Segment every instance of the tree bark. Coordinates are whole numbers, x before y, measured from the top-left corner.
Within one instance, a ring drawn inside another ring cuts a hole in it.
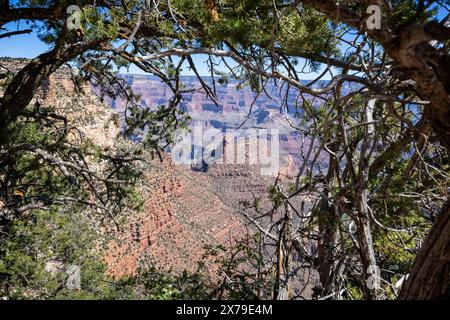
[[[410,273],[400,292],[399,299],[405,300],[414,299],[419,299],[423,300],[444,298],[446,293],[450,287],[450,199],[448,199],[432,228],[417,257]]]
[[[376,288],[368,285],[371,280],[377,281],[372,273],[377,268],[376,261],[375,252],[373,247],[373,243],[370,222],[370,218],[368,202],[369,196],[369,173],[370,169],[369,164],[374,143],[375,127],[373,123],[373,117],[376,101],[374,98],[366,103],[364,121],[367,123],[366,128],[366,133],[361,148],[359,166],[359,173],[357,186],[356,198],[358,202],[358,215],[355,222],[357,227],[357,231],[360,255],[363,267],[363,278],[365,281],[363,288],[366,299],[373,300],[377,299],[376,292]]]
[[[335,248],[337,224],[337,219],[333,208],[328,205],[328,200],[323,200],[325,205],[319,207],[318,213],[318,225],[320,238],[319,238],[317,251],[318,257],[318,270],[320,279],[323,289],[322,295],[326,296],[335,291],[334,280],[333,282],[334,276],[335,258],[334,251],[335,253]]]
[[[317,215],[318,221],[319,236],[317,253],[318,255],[318,271],[323,290],[322,295],[325,296],[332,294],[335,290],[336,279],[335,260],[335,248],[337,228],[339,217],[334,208],[328,199],[324,198],[321,201],[314,215]],[[335,177],[335,171],[338,165],[338,161],[330,152],[329,165],[328,171],[324,185],[324,193],[330,196],[330,185],[332,184]],[[332,142],[329,148],[333,152],[337,151],[337,144]]]
[[[276,281],[274,291],[274,300],[286,300],[290,299],[291,291],[291,273],[292,251],[292,244],[293,240],[292,231],[292,216],[290,206],[286,205],[286,211],[283,224],[280,233],[279,240],[277,246],[277,264]]]
[[[363,271],[362,269],[363,278],[365,282],[363,285],[363,290],[365,298],[369,300],[375,300],[377,299],[375,287],[369,287],[369,283],[374,276],[372,272],[377,266],[375,252],[373,246],[372,236],[370,226],[370,218],[361,216],[356,221],[359,250]]]
[[[30,62],[22,69],[17,73],[6,89],[3,98],[0,99],[0,128],[4,127],[7,123],[11,121],[27,107],[38,89],[47,78],[55,71],[65,63],[77,57],[77,56],[101,43],[100,39],[72,44],[63,44],[46,53],[42,54]]]

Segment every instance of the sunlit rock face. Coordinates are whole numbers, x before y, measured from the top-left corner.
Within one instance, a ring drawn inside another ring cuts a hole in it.
[[[108,106],[107,104],[101,103],[98,97],[88,84],[75,85],[74,78],[77,71],[68,67],[61,67],[46,80],[36,94],[31,104],[39,103],[43,107],[52,108],[60,114],[65,116],[70,124],[78,128],[83,134],[85,139],[91,140],[95,144],[103,148],[111,148],[120,132],[119,114]],[[28,61],[24,59],[0,59],[1,65],[13,73],[18,72],[25,64]],[[77,141],[77,133],[73,132],[69,138],[73,142]]]

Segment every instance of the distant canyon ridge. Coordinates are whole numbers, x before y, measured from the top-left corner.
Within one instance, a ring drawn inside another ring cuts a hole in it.
[[[311,139],[302,135],[295,127],[301,115],[300,111],[302,101],[298,96],[298,91],[291,90],[286,94],[286,88],[272,83],[265,86],[265,90],[259,95],[247,86],[242,86],[240,81],[232,80],[222,83],[215,79],[215,90],[217,97],[217,104],[205,94],[197,77],[191,76],[180,77],[186,91],[178,108],[188,113],[191,119],[190,128],[200,127],[204,130],[215,129],[222,131],[244,132],[249,129],[265,129],[270,139],[271,130],[276,129],[279,136],[279,170],[272,175],[279,173],[281,178],[289,180],[295,177],[302,162],[304,154],[311,143]],[[172,92],[157,76],[124,74],[120,76],[139,98],[137,102],[143,107],[152,108],[167,104],[172,97]],[[127,103],[123,99],[104,96],[105,102],[118,112],[124,112]],[[264,141],[268,149],[267,153],[271,154],[270,148],[273,144],[269,141]],[[325,81],[320,81],[315,84],[316,88],[325,85]],[[211,77],[205,77],[204,81],[209,84],[213,82]],[[93,88],[94,92],[100,96],[100,89]],[[238,140],[237,144],[247,142]],[[309,95],[302,95],[308,99]],[[300,108],[296,108],[299,104]]]

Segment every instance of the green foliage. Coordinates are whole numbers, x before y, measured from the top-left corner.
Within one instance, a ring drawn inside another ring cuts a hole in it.
[[[278,186],[271,186],[268,191],[270,200],[274,203],[274,207],[277,208],[285,199],[285,198],[283,194],[277,187]]]
[[[137,106],[130,109],[130,116],[125,133],[130,137],[137,135],[137,137],[143,137],[142,143],[152,150],[159,151],[174,143],[174,141],[176,130],[183,130],[187,129],[188,116],[180,121],[180,116],[185,114],[177,108],[170,108],[160,105],[156,110],[148,109],[143,109]]]
[[[154,300],[193,300],[206,299],[210,289],[205,282],[204,275],[199,273],[189,273],[185,271],[180,275],[173,274],[172,272],[165,270],[165,271],[151,265],[147,265],[140,268],[135,276],[123,278],[118,280],[115,286],[115,294],[114,299],[125,299]]]
[[[22,219],[17,219],[9,225],[7,235],[1,239],[0,260],[0,273],[4,276],[0,281],[0,296],[12,299],[56,299],[101,297],[105,286],[103,282],[105,269],[96,247],[98,237],[86,217],[81,214],[78,208],[72,207],[63,212],[57,209],[44,210],[35,210],[33,214]],[[81,270],[81,290],[76,292],[65,287],[67,279],[66,268],[71,265],[78,265]]]
[[[267,263],[267,256],[263,250],[262,237],[258,234],[253,234],[235,243],[231,249],[223,246],[207,246],[206,249],[205,257],[213,258],[214,263],[220,267],[215,277],[224,281],[219,281],[215,284],[206,285],[207,288],[214,288],[213,292],[218,296],[215,297],[220,299],[243,300],[251,300],[272,299],[272,294],[275,281],[275,277],[273,265]],[[222,278],[225,274],[225,279]]]

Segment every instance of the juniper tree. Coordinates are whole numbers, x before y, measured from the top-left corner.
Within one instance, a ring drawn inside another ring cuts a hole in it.
[[[399,196],[406,188],[405,178],[415,170],[427,171],[426,186],[420,186],[420,193],[434,187],[438,188],[436,205],[443,206],[402,291],[400,298],[436,298],[443,295],[448,288],[449,244],[449,219],[448,202],[442,203],[445,184],[426,168],[431,168],[448,180],[447,148],[449,139],[448,38],[447,18],[438,19],[446,10],[446,2],[424,1],[329,1],[316,0],[296,1],[185,1],[181,0],[161,3],[137,1],[97,1],[94,6],[88,1],[71,1],[69,5],[78,5],[82,10],[81,33],[66,27],[68,1],[20,1],[20,8],[9,1],[1,1],[0,26],[22,19],[33,21],[29,28],[40,30],[40,37],[54,46],[50,51],[39,56],[8,81],[0,106],[1,124],[4,129],[18,124],[37,89],[48,76],[66,62],[73,62],[79,67],[83,79],[103,85],[104,91],[123,95],[131,101],[125,113],[128,125],[126,133],[153,128],[155,135],[147,138],[148,145],[155,146],[155,136],[171,143],[170,135],[164,135],[168,125],[178,124],[177,104],[182,100],[183,87],[178,74],[185,64],[198,74],[191,55],[206,54],[212,75],[233,76],[246,82],[261,94],[270,79],[279,83],[288,95],[291,90],[304,102],[312,96],[329,102],[319,112],[333,114],[330,130],[336,130],[338,141],[330,140],[329,132],[316,131],[317,140],[330,156],[329,171],[331,179],[315,178],[313,169],[300,168],[298,181],[291,195],[284,194],[285,202],[306,189],[329,184],[331,201],[341,205],[339,218],[346,210],[357,213],[353,219],[360,227],[356,244],[363,267],[358,283],[368,280],[367,268],[375,262],[372,239],[372,226],[380,217],[379,200],[393,202],[392,198],[380,195],[380,186],[385,184]],[[174,93],[170,103],[158,112],[141,109],[111,67],[131,64],[161,78]],[[378,5],[382,13],[381,29],[367,29],[368,5]],[[323,235],[334,232],[336,221],[328,221],[329,203],[316,209],[328,219],[321,219]],[[324,66],[321,76],[307,85],[300,81],[303,70],[317,71]],[[394,133],[386,128],[373,126],[374,115],[369,110],[381,110],[377,117],[392,124],[398,130]],[[215,101],[215,83],[208,84],[200,78],[204,93]],[[308,259],[298,237],[290,239],[293,249]],[[349,116],[364,122],[347,136]],[[318,80],[327,73],[332,78],[326,86],[317,89]],[[355,99],[360,99],[354,114],[347,114],[346,102],[355,105]],[[349,82],[353,92],[342,96],[343,82]],[[411,166],[399,169],[398,164],[404,159],[407,152]],[[215,70],[214,64],[220,60],[229,70]],[[357,204],[356,208],[346,208],[346,200],[347,196]],[[44,154],[45,150],[28,147],[27,152]],[[308,120],[315,124],[324,117],[317,114]],[[303,113],[309,108],[307,104],[296,105]],[[286,99],[280,109],[285,110],[290,107]],[[366,298],[375,298],[372,292],[365,290]],[[406,206],[407,210],[418,207],[416,202]],[[333,195],[336,182],[341,190]],[[391,211],[388,222],[395,223]],[[180,57],[178,63],[172,60],[173,55]],[[342,172],[336,172],[341,166],[348,167]],[[18,34],[6,32],[1,37]],[[389,183],[383,180],[387,171]],[[37,116],[27,112],[29,119]],[[325,250],[324,259],[331,254]],[[237,67],[229,64],[232,59]],[[349,192],[354,187],[356,194]],[[394,205],[392,211],[400,209]]]

